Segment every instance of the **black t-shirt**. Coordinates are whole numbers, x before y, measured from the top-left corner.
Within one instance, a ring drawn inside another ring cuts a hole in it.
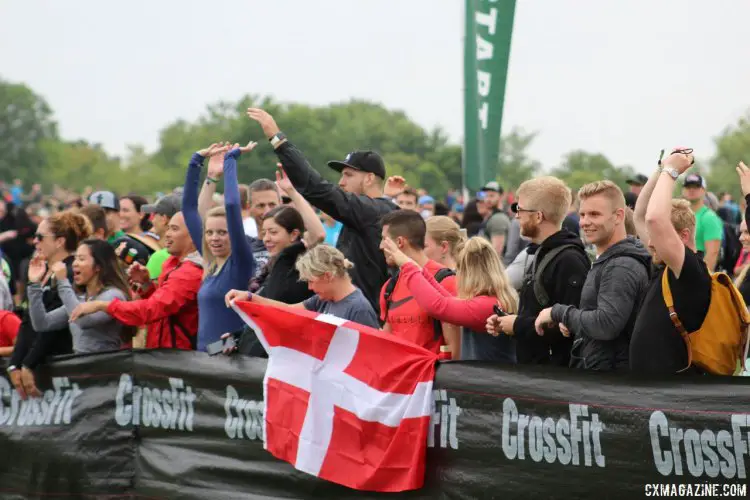
[[[664,267],[655,268],[633,330],[630,346],[630,368],[633,372],[672,374],[684,369],[688,363],[687,346],[671,320],[663,297],[661,283]],[[711,276],[704,262],[700,256],[686,247],[683,267],[678,280],[671,270],[667,270],[670,287],[674,301],[675,312],[688,332],[694,332],[702,326],[709,308],[711,296]]]

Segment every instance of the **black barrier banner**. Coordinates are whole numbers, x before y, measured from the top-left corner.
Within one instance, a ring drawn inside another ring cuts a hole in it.
[[[263,379],[266,360],[243,357],[209,357],[202,353],[155,349],[77,356],[56,361],[39,373],[43,398],[20,401],[3,370],[0,383],[0,498],[142,498],[217,499],[258,498],[520,498],[640,498],[656,496],[746,497],[750,456],[750,380],[740,377],[671,377],[655,380],[540,367],[458,362],[441,364],[437,371],[425,486],[421,490],[399,494],[375,494],[350,490],[300,472],[263,450]]]

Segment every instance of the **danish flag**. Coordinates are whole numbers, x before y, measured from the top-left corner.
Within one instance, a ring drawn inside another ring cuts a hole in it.
[[[394,492],[420,488],[424,481],[426,446],[432,406],[432,388],[436,358],[435,353],[374,329],[332,316],[289,307],[280,308],[247,302],[236,302],[233,307],[248,325],[252,327],[269,355],[264,382],[265,416],[265,448],[276,457],[292,464],[296,469],[348,487],[360,490]]]

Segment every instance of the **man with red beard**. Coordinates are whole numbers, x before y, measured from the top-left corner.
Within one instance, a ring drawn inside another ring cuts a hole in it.
[[[555,304],[579,306],[582,287],[591,264],[580,238],[561,226],[571,204],[571,192],[564,182],[554,177],[544,176],[524,182],[517,191],[518,202],[511,207],[521,225],[521,234],[531,240],[528,252],[535,260],[527,269],[520,293],[519,311],[517,315],[491,316],[486,323],[488,332],[515,336],[517,340],[517,363],[568,366],[573,339],[563,336],[557,324],[547,327],[541,336],[536,333],[535,324],[537,317],[542,310]]]

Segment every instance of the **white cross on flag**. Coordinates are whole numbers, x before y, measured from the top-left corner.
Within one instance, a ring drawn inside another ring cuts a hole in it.
[[[236,302],[233,307],[254,330],[269,355],[264,382],[265,416],[265,448],[276,457],[290,463],[299,470],[354,489],[373,491],[394,492],[420,488],[424,481],[426,447],[432,401],[432,388],[436,356],[427,350],[374,329],[335,317],[294,308],[279,308],[246,302]]]

